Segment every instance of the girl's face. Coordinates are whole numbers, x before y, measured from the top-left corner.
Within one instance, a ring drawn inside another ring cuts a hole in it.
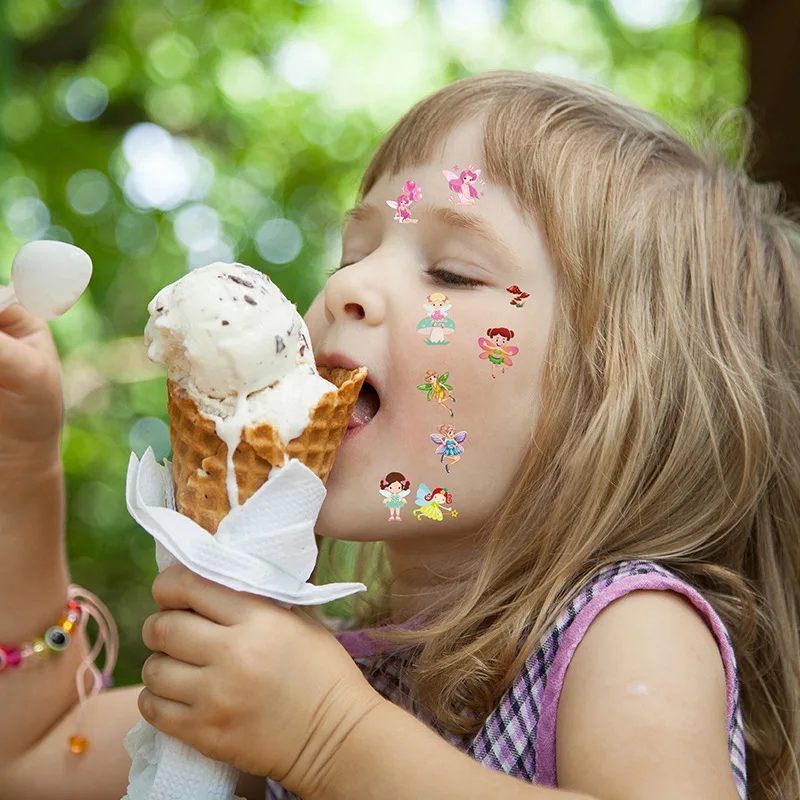
[[[432,501],[440,505],[444,504],[446,499],[444,494],[440,493],[435,493],[432,499]]]
[[[399,481],[391,482],[387,488],[390,493],[396,495],[403,489]]]
[[[492,338],[495,344],[500,347],[506,344],[509,340],[499,334]]]
[[[449,186],[441,171],[452,163],[480,162],[482,148],[480,119],[455,129],[434,161],[380,178],[357,210],[350,214],[343,238],[342,268],[330,277],[306,316],[318,365],[368,368],[373,390],[364,390],[350,424],[362,422],[347,433],[330,476],[316,532],[327,537],[359,541],[385,540],[401,546],[403,541],[465,536],[494,516],[525,456],[538,410],[540,376],[554,308],[555,277],[534,219],[518,210],[511,192],[487,180],[480,203],[472,207],[451,206]],[[364,501],[383,474],[398,470],[409,479],[412,499],[421,483],[435,487],[446,475],[429,434],[445,421],[467,431],[462,458],[446,477],[460,515],[435,524],[410,518],[404,526],[388,525],[380,498],[373,504]],[[430,346],[416,330],[421,318],[418,297],[444,291],[458,311],[452,317],[456,327],[445,346]],[[492,380],[490,363],[480,358],[478,340],[489,327],[512,327],[520,351],[509,368]],[[416,205],[418,224],[411,226],[397,224],[386,202],[408,178],[418,183],[424,195]],[[417,387],[428,370],[449,374],[453,400],[444,401],[456,414],[450,421],[449,412]],[[523,310],[508,304],[506,287],[514,284],[529,286],[530,297]]]

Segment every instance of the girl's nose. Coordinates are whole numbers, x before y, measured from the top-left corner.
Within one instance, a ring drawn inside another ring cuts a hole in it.
[[[358,269],[358,265],[352,265],[341,270],[329,278],[325,288],[325,311],[328,322],[349,320],[364,321],[367,325],[376,326],[382,323],[385,317],[386,309],[384,289],[368,284],[364,279],[364,272]]]

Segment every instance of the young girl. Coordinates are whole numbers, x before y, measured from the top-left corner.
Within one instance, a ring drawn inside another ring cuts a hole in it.
[[[800,355],[798,227],[777,211],[777,190],[758,187],[711,156],[697,154],[657,118],[598,89],[538,74],[499,72],[466,78],[421,101],[391,130],[365,172],[359,206],[345,230],[342,266],[327,282],[306,316],[319,364],[367,365],[380,404],[363,429],[343,442],[316,532],[331,539],[384,543],[386,574],[368,578],[378,597],[338,639],[306,616],[208,582],[177,566],[161,572],[152,589],[161,611],[144,622],[143,639],[154,652],[143,668],[144,686],[105,691],[89,702],[85,729],[91,747],[73,762],[62,751],[75,722],[77,646],[29,669],[0,673],[0,786],[8,798],[120,798],[130,764],[119,742],[139,715],[210,756],[242,768],[241,795],[270,798],[744,798],[800,797],[800,588]],[[17,307],[0,316],[0,535],[4,538],[0,575],[3,644],[28,640],[53,622],[66,598],[57,438],[60,402],[57,360],[47,330]],[[417,394],[420,352],[393,346],[412,326],[419,296],[445,290],[460,308],[459,331],[448,349],[448,367],[459,376],[458,425],[470,430],[471,457],[448,487],[460,498],[459,516],[436,526],[387,526],[380,504],[362,505],[364,489],[395,463],[412,479],[429,469],[429,406]],[[505,287],[517,284],[531,294],[523,309],[513,309],[515,340],[524,354],[502,381],[487,381],[474,352],[475,337],[510,314]],[[450,163],[480,163],[487,186],[479,207],[450,207],[441,169]],[[415,226],[396,226],[383,200],[410,170],[426,192]]]

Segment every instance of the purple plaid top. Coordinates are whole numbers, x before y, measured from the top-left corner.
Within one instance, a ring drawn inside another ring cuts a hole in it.
[[[730,761],[740,799],[745,800],[747,794],[744,733],[739,697],[738,675],[731,639],[721,619],[699,592],[660,565],[647,561],[629,561],[615,564],[599,572],[583,586],[528,658],[519,676],[474,736],[461,738],[439,729],[424,712],[417,716],[456,747],[486,766],[541,786],[557,787],[556,762],[556,723],[559,699],[565,675],[571,659],[591,622],[612,601],[636,590],[660,590],[676,592],[688,599],[705,620],[716,639],[724,665],[727,685],[727,720]],[[374,659],[381,646],[362,632],[342,632],[337,637],[381,695],[398,705],[405,706],[407,697],[400,684],[398,660],[390,658]],[[273,781],[267,780],[267,800],[290,800],[297,797]]]

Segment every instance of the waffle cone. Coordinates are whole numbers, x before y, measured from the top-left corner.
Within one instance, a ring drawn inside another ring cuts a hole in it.
[[[311,413],[309,423],[302,434],[284,446],[275,428],[267,423],[244,427],[242,440],[234,453],[233,459],[239,493],[239,501],[242,505],[268,478],[273,466],[282,467],[287,459],[298,458],[325,483],[332,467],[362,385],[367,374],[366,367],[355,370],[320,367],[318,374],[338,387],[322,397]],[[221,521],[230,511],[226,485],[227,463],[227,446],[217,435],[213,420],[201,412],[197,404],[178,384],[168,379],[168,406],[170,418],[170,437],[173,453],[173,473],[177,510],[213,534]]]

